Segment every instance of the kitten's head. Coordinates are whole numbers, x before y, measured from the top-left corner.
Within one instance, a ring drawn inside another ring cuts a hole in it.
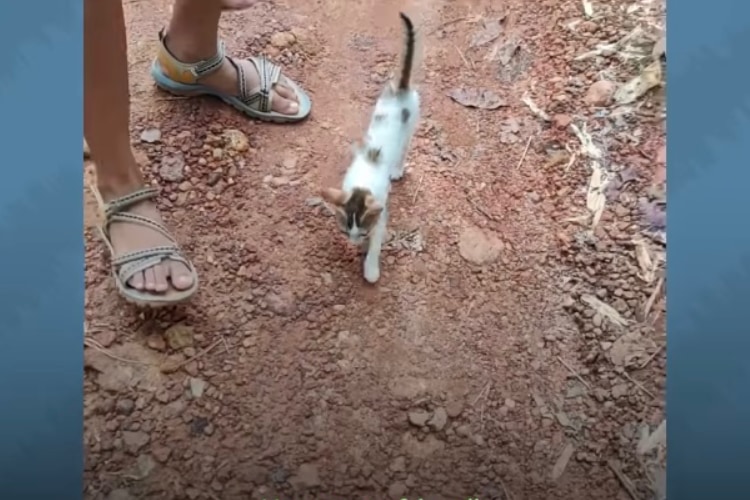
[[[326,188],[321,191],[322,199],[333,209],[338,226],[341,232],[347,235],[348,239],[355,244],[360,244],[368,237],[375,226],[384,208],[377,202],[368,189],[356,188],[349,193],[339,189],[331,188]]]

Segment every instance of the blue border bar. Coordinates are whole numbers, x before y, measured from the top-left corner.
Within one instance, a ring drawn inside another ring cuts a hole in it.
[[[84,261],[82,188],[83,184],[82,155],[83,4],[81,0],[37,0],[26,2],[0,2],[0,160],[3,176],[0,185],[0,497],[10,499],[80,499],[82,495],[83,451],[83,383]]]
[[[748,498],[747,474],[750,469],[750,324],[747,315],[750,309],[750,199],[747,188],[750,184],[750,68],[747,51],[750,46],[750,3],[739,0],[718,0],[708,3],[698,0],[669,1],[668,12],[668,373],[667,401],[668,423],[668,496],[680,500],[733,499]]]

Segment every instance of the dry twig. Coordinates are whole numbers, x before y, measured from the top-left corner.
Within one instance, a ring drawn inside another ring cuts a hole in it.
[[[173,373],[177,371],[188,364],[194,361],[207,354],[217,346],[223,342],[223,338],[219,338],[212,344],[206,348],[199,352],[194,356],[182,362],[172,365],[162,365],[159,370],[163,373]]]
[[[619,465],[611,459],[608,461],[608,465],[615,475],[623,487],[631,497],[634,500],[641,500],[632,482],[620,469]]]
[[[520,158],[516,167],[516,170],[520,169],[524,160],[526,156],[531,142],[533,138],[533,136],[529,136],[524,150],[521,157]]]
[[[591,388],[587,382],[583,379],[581,375],[572,368],[562,357],[558,356],[557,357],[557,358],[560,362],[566,368],[583,384],[586,389],[590,391],[592,389]]]

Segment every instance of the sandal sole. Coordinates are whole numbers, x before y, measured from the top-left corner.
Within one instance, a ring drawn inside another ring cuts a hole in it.
[[[307,119],[311,111],[311,102],[309,96],[295,82],[288,80],[289,84],[298,96],[300,108],[300,112],[296,115],[285,115],[273,112],[266,113],[249,108],[237,98],[220,93],[206,86],[182,84],[167,77],[159,68],[158,61],[154,61],[151,66],[151,75],[157,87],[173,95],[187,97],[211,96],[221,100],[246,116],[263,122],[282,123],[298,123]]]

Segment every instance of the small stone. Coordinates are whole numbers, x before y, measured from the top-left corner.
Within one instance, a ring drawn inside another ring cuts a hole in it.
[[[401,456],[400,456],[396,458],[395,458],[390,467],[393,472],[404,472],[406,469],[406,462],[405,457]]]
[[[450,400],[446,405],[445,409],[448,416],[449,417],[454,419],[460,416],[463,410],[463,402],[459,400]]]
[[[171,455],[172,451],[171,448],[164,446],[157,446],[152,449],[153,456],[156,460],[161,463],[166,463]]]
[[[220,160],[223,158],[224,154],[224,150],[220,148],[214,148],[212,152],[212,157],[216,160]]]
[[[134,401],[127,399],[119,399],[116,404],[115,408],[118,414],[125,415],[125,416],[130,415],[133,411],[135,407]]]
[[[618,384],[612,387],[611,392],[613,398],[617,399],[625,396],[629,393],[628,385],[624,383]]]
[[[152,457],[148,454],[144,454],[138,456],[136,463],[139,477],[143,479],[150,475],[156,467],[156,463]]]
[[[511,409],[515,408],[516,404],[514,400],[510,398],[506,398],[504,404],[507,408]]]
[[[171,349],[178,350],[193,346],[194,340],[193,338],[194,332],[193,328],[181,323],[179,323],[170,327],[165,331],[164,335],[168,344]]]
[[[294,295],[290,292],[284,291],[280,293],[270,293],[266,295],[265,299],[268,306],[271,311],[280,316],[289,316],[294,310]]]
[[[191,377],[189,381],[191,394],[192,394],[193,398],[198,399],[202,396],[207,386],[207,382],[201,379]]]
[[[605,80],[600,80],[591,85],[584,98],[584,101],[588,104],[596,106],[605,106],[610,102],[616,90],[616,84],[613,82]]]
[[[594,315],[592,319],[592,324],[596,327],[601,327],[603,319],[601,315],[597,313],[597,314]]]
[[[161,160],[161,165],[159,169],[159,174],[162,179],[169,182],[181,182],[184,178],[184,173],[185,163],[184,156],[180,153],[164,156]]]
[[[224,131],[223,136],[225,140],[226,147],[236,152],[243,152],[248,150],[250,146],[247,136],[242,132],[238,130],[234,129],[228,129]]]
[[[388,494],[391,499],[401,500],[404,496],[406,494],[407,488],[405,484],[400,482],[396,482],[391,485],[388,489]]]
[[[290,32],[277,32],[272,35],[270,39],[270,44],[274,47],[278,49],[284,49],[292,45],[296,42],[296,38],[294,34]]]
[[[555,127],[559,129],[564,129],[568,127],[572,121],[571,115],[563,114],[557,114],[553,116],[552,121]]]
[[[107,348],[111,346],[114,342],[116,338],[115,332],[109,331],[105,331],[94,335],[95,340],[103,347]]]
[[[485,442],[484,438],[480,435],[475,435],[474,437],[473,435],[473,440],[476,445],[481,447],[485,445]]]
[[[463,437],[468,437],[471,435],[471,431],[469,426],[467,425],[462,425],[456,428],[456,434]]]
[[[474,227],[469,227],[462,232],[459,241],[459,254],[467,261],[476,265],[482,265],[490,263],[496,260],[503,249],[503,245],[501,241],[495,237],[487,235],[481,229]]]
[[[167,346],[165,340],[163,336],[158,334],[156,335],[150,335],[147,339],[147,346],[152,349],[161,352],[165,351]]]
[[[210,173],[209,174],[207,180],[207,185],[212,187],[216,185],[221,179],[223,174],[219,171],[215,171]]]
[[[161,130],[154,128],[150,128],[152,129],[147,129],[142,132],[140,137],[142,142],[149,143],[158,143],[161,139]]]
[[[310,488],[318,486],[321,484],[318,470],[317,466],[310,464],[301,464],[297,472],[296,479],[303,487]]]
[[[291,181],[288,177],[284,176],[272,177],[274,176],[270,177],[268,182],[272,187],[276,188],[284,186],[289,184]]]
[[[427,411],[421,410],[413,410],[408,413],[408,419],[411,424],[420,427],[424,427],[431,415]]]
[[[127,450],[131,453],[136,454],[144,447],[148,444],[150,440],[150,436],[144,432],[140,431],[124,431],[122,436],[123,442]]]
[[[136,497],[130,494],[127,490],[123,489],[117,489],[111,491],[109,495],[107,496],[107,500],[136,500]]]
[[[448,421],[448,416],[445,408],[439,407],[435,411],[431,419],[426,423],[436,431],[442,431],[446,425]]]

